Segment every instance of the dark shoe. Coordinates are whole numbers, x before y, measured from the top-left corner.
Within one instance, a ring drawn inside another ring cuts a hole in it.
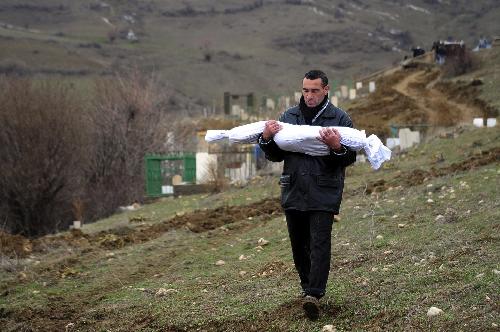
[[[319,318],[320,310],[319,304],[319,300],[315,297],[308,295],[304,297],[303,302],[303,308],[307,317],[312,320],[315,320]]]

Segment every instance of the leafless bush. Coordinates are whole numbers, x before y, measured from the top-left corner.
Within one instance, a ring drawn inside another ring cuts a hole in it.
[[[65,227],[64,223],[71,219],[71,198],[78,194],[80,148],[83,144],[82,109],[76,95],[64,84],[43,81],[34,83],[27,79],[1,77],[0,82],[0,121],[1,125],[0,136],[0,214],[6,221],[5,227],[11,232],[29,236],[37,236]]]
[[[223,190],[227,188],[229,184],[228,179],[224,176],[223,171],[218,165],[216,161],[212,161],[208,164],[207,168],[207,172],[208,184],[212,187],[212,191],[216,193],[222,192]]]
[[[4,225],[0,226],[10,232],[30,236],[38,236],[66,228],[75,218],[83,222],[90,222],[115,212],[119,206],[142,200],[144,193],[144,156],[148,153],[163,153],[166,149],[167,131],[164,126],[166,98],[153,77],[147,77],[135,70],[127,74],[97,80],[94,92],[84,101],[67,85],[59,83],[32,81],[26,78],[4,77],[0,78],[0,168],[0,217]],[[188,134],[181,128],[180,133]]]
[[[162,108],[164,101],[163,95],[158,89],[156,80],[152,77],[146,77],[136,70],[132,70],[128,75],[118,75],[111,79],[101,79],[96,81],[95,92],[90,114],[91,144],[88,148],[90,152],[90,161],[86,170],[86,184],[87,199],[85,213],[85,217],[90,220],[107,215],[115,211],[118,206],[136,201],[142,201],[144,190],[144,155],[148,153],[158,153],[163,151],[163,146],[166,139],[166,130],[162,125],[165,112]]]
[[[197,128],[197,121],[191,118],[180,117],[170,113],[168,117],[169,119],[169,125],[165,132],[165,139],[162,148],[164,152],[171,153],[195,152],[197,145],[197,139],[195,135]]]

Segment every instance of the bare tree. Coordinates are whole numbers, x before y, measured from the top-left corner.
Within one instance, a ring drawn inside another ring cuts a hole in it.
[[[221,192],[226,189],[229,185],[229,181],[224,175],[222,167],[219,167],[216,161],[210,161],[207,167],[207,173],[206,175],[208,184],[210,185],[213,192],[217,193]]]
[[[0,216],[8,231],[29,236],[38,236],[65,228],[75,218],[86,222],[93,221],[115,212],[119,206],[143,200],[145,181],[144,156],[148,153],[161,153],[166,151],[167,132],[172,131],[187,136],[187,127],[173,128],[173,119],[166,119],[167,98],[154,77],[141,74],[137,69],[125,75],[117,75],[112,78],[98,79],[95,84],[95,90],[85,102],[67,85],[59,83],[4,77],[0,79],[0,162]],[[167,131],[166,120],[169,126]]]
[[[90,152],[90,162],[86,172],[86,190],[87,194],[86,215],[90,220],[107,215],[115,211],[119,205],[128,204],[135,201],[141,201],[144,194],[144,157],[146,153],[157,153],[162,152],[162,147],[166,138],[166,132],[163,122],[165,113],[163,93],[159,89],[156,79],[152,76],[148,77],[142,74],[137,70],[133,70],[125,75],[117,75],[110,79],[101,79],[96,81],[94,98],[92,104],[90,116],[91,130],[91,146],[87,147]]]

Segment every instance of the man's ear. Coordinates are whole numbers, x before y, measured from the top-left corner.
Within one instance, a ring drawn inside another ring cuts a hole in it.
[[[325,93],[325,95],[328,95],[328,92],[330,88],[329,85],[327,85],[324,87]]]

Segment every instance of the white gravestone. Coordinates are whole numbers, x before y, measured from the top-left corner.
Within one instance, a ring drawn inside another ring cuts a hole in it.
[[[341,88],[341,94],[342,98],[347,98],[349,94],[348,87],[345,85],[343,85],[339,88]]]
[[[337,96],[333,96],[332,98],[331,96],[331,103],[336,107],[338,107],[338,98]]]
[[[420,143],[420,133],[417,131],[412,131],[408,128],[403,128],[399,130],[399,141],[401,150],[404,150],[416,144]]]
[[[349,92],[349,98],[350,100],[354,100],[356,97],[356,91],[358,90],[354,89],[350,89]]]
[[[271,109],[269,110],[274,110],[275,108],[275,103],[273,99],[267,98],[266,101],[266,108]]]
[[[300,99],[302,95],[302,93],[300,92],[294,92],[294,99],[296,103],[299,103]]]
[[[486,126],[489,127],[495,127],[496,125],[497,119],[495,118],[487,118],[487,121]]]
[[[373,81],[369,82],[369,91],[370,93],[374,92],[376,88],[375,83],[376,82]]]
[[[476,127],[482,127],[484,126],[484,122],[483,118],[474,118],[473,121],[473,125]]]

